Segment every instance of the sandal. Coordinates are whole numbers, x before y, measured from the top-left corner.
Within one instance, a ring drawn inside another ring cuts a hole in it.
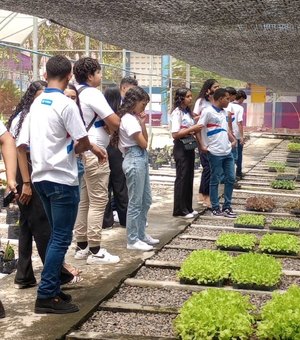
[[[71,285],[79,283],[84,279],[79,275],[74,275],[73,279],[66,284]]]
[[[77,268],[75,267],[70,264],[66,263],[63,264],[63,265],[66,270],[68,270],[74,277],[76,276],[80,276],[78,275],[82,272]]]

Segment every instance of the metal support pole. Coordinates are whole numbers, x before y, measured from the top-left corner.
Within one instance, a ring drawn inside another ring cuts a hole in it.
[[[276,94],[277,93],[273,92],[272,101],[272,132],[273,134],[275,130],[276,120]]]
[[[88,57],[90,56],[90,38],[89,36],[85,36],[85,56]]]
[[[186,64],[186,86],[187,88],[191,88],[190,75],[190,64]]]
[[[122,77],[125,77],[126,75],[126,49],[123,49],[122,52],[122,69],[123,69],[122,73]]]
[[[37,17],[33,17],[33,50],[37,52],[38,50],[38,19]],[[33,55],[33,81],[35,81],[39,79],[39,74],[38,59],[38,55],[39,54],[35,53]]]
[[[172,56],[170,56],[169,72],[170,82],[169,99],[169,113],[171,113],[173,104],[173,93],[172,88],[173,84],[172,79],[173,74],[172,71]]]
[[[153,71],[153,55],[150,55],[150,70],[149,87],[149,95],[150,99],[149,106],[149,133],[150,139],[149,137],[150,141],[152,137],[152,89],[153,83],[152,79]]]

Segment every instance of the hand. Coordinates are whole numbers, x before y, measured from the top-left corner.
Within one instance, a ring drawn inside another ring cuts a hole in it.
[[[103,164],[108,161],[106,160],[108,159],[107,152],[106,150],[102,148],[97,146],[98,145],[93,144],[93,146],[91,150],[92,153],[98,157],[98,160],[100,164]]]
[[[233,142],[231,142],[231,147],[234,148],[237,146],[237,141],[235,138]]]
[[[29,183],[23,183],[22,190],[19,200],[20,203],[24,205],[28,205],[32,197],[32,193],[31,184]]]
[[[145,111],[142,112],[136,115],[138,119],[141,124],[145,124],[147,116],[147,113],[146,115]]]
[[[208,151],[208,147],[206,146],[201,146],[200,150],[202,151],[200,152],[207,153]]]
[[[245,141],[243,137],[241,137],[240,140],[240,144],[243,145],[245,144]]]

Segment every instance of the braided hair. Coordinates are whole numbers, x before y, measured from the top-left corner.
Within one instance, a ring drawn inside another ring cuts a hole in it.
[[[18,123],[16,127],[16,132],[14,137],[17,138],[19,134],[24,120],[28,113],[38,91],[43,90],[46,86],[47,88],[47,82],[45,81],[39,80],[31,83],[23,96],[20,101],[17,105],[14,112],[10,117],[7,123],[7,129],[9,130],[12,124],[13,119],[19,115],[20,113],[20,118]]]

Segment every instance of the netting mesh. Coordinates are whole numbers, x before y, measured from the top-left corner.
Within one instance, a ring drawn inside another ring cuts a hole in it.
[[[191,64],[230,77],[267,86],[281,92],[291,91],[296,92],[300,90],[300,74],[299,61],[300,57],[299,28],[300,0],[250,0],[246,1],[234,0],[223,1],[219,0],[206,1],[202,0],[128,0],[124,1],[98,0],[69,0],[54,2],[49,0],[33,1],[1,0],[1,8],[9,10],[51,19],[62,25],[90,36],[125,48],[148,54],[170,54]]]

